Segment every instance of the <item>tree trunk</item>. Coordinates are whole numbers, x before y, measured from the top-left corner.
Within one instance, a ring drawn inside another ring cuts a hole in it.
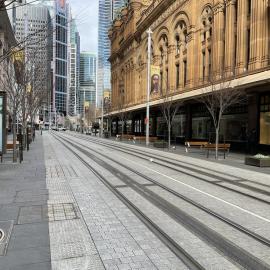
[[[122,134],[121,139],[123,139],[124,129],[124,124],[125,126],[124,121],[123,119],[122,122]]]
[[[16,145],[16,139],[17,141],[16,136],[16,114],[14,111],[13,116],[13,162],[16,163],[17,161]]]
[[[215,159],[218,159],[218,151],[219,137],[219,128],[220,127],[216,128],[216,132],[215,145]]]
[[[171,145],[171,124],[169,120],[168,127],[168,148],[170,151]]]

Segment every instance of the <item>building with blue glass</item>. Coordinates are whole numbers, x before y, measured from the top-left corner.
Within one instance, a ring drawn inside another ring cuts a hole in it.
[[[99,19],[98,30],[98,58],[97,81],[97,96],[96,103],[98,107],[101,107],[103,96],[103,92],[107,92],[111,90],[111,77],[110,72],[111,74],[110,68],[111,69],[110,63],[108,60],[110,56],[110,41],[108,37],[108,31],[114,18],[119,10],[124,4],[127,0],[99,0],[99,16],[98,21]]]
[[[81,52],[80,57],[80,70],[79,79],[80,77],[79,84],[80,98],[79,113],[83,114],[84,110],[84,106],[86,102],[90,104],[91,104],[95,105],[96,101],[96,55],[92,53],[88,52]]]
[[[53,83],[52,92],[52,110],[66,115],[68,110],[67,98],[68,96],[68,46],[69,42],[68,38],[69,18],[69,7],[68,3],[64,0],[57,0],[55,2],[53,22],[53,45],[52,78]]]

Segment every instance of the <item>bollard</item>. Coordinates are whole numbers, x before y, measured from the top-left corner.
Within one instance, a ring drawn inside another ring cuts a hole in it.
[[[29,134],[29,129],[28,126],[26,130],[27,132],[26,140],[27,142],[27,151],[29,151],[29,139],[30,141]]]
[[[19,129],[19,133],[17,138],[19,142],[19,156],[20,164],[23,160],[23,138],[22,131],[23,130]]]

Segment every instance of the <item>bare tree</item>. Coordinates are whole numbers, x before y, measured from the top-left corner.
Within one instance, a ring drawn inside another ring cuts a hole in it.
[[[7,108],[8,112],[11,116],[13,121],[12,129],[13,137],[13,162],[17,162],[16,147],[16,121],[19,114],[21,102],[21,98],[23,94],[24,90],[23,83],[23,79],[21,71],[22,70],[22,66],[21,62],[17,61],[15,67],[11,58],[7,58],[4,65],[1,67],[2,73],[0,77],[0,83],[3,89],[7,94]]]
[[[216,76],[209,76],[209,86],[202,90],[202,93],[198,100],[203,103],[206,107],[211,116],[215,130],[215,158],[218,159],[218,148],[219,142],[220,126],[224,112],[231,106],[243,103],[245,99],[245,96],[243,91],[235,87],[232,82],[234,78],[226,78],[225,75],[220,75],[218,80]],[[225,74],[224,72],[220,74]]]
[[[89,104],[89,107],[87,107],[85,113],[85,117],[86,123],[88,127],[94,123],[96,119],[96,108],[95,104]]]
[[[109,96],[108,98],[104,98],[104,103],[103,108],[105,117],[107,120],[107,131],[109,134],[110,137],[111,135],[111,124],[112,116],[110,115],[111,109],[112,105],[111,107],[111,102]]]
[[[160,96],[161,98],[160,109],[164,118],[166,122],[168,135],[168,149],[172,148],[171,147],[171,133],[172,123],[178,111],[182,104],[182,101],[175,101],[172,97],[176,94],[176,90],[170,91],[169,87],[167,82],[165,82],[165,89],[162,89]]]
[[[127,107],[125,102],[125,98],[124,91],[122,88],[120,91],[120,95],[117,102],[117,108],[118,112],[117,114],[122,124],[122,128],[121,133],[122,137],[121,138],[123,137],[124,131],[125,122],[128,116],[127,111]]]

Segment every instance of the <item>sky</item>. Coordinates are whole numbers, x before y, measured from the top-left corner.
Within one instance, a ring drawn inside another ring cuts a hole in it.
[[[71,7],[73,16],[76,20],[78,30],[80,34],[81,42],[81,51],[88,51],[92,52],[97,53],[98,37],[98,0],[69,0]]]

